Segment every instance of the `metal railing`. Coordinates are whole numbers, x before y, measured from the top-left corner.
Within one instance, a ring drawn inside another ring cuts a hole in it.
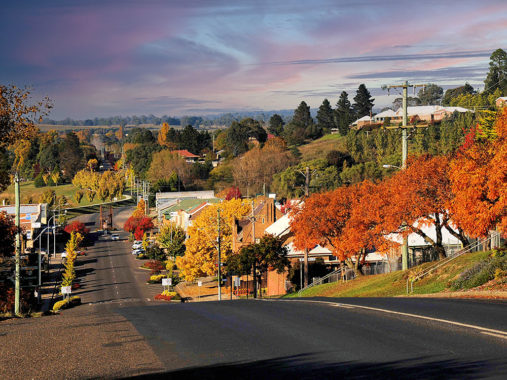
[[[464,254],[471,252],[478,249],[491,241],[499,239],[500,234],[495,231],[486,238],[478,240],[471,244],[441,260],[440,260],[432,266],[426,269],[422,272],[418,274],[414,277],[408,277],[406,287],[407,294],[413,293],[413,286],[415,282],[421,279],[434,271],[439,268],[445,265]]]
[[[336,270],[332,272],[331,272],[323,277],[313,281],[312,283],[305,287],[304,287],[298,291],[298,296],[300,296],[302,292],[317,285],[320,285],[326,283],[336,282],[341,278],[340,273],[341,275],[341,269],[343,268],[340,268]]]

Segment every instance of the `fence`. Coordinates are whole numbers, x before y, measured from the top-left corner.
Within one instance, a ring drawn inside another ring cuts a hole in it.
[[[323,285],[321,284],[336,282],[343,278],[345,280],[349,280],[354,279],[355,275],[354,271],[348,268],[345,268],[345,271],[342,277],[342,268],[340,268],[320,278],[313,278],[312,283],[305,287],[304,287],[298,291],[298,296],[300,296],[302,292],[317,285]]]

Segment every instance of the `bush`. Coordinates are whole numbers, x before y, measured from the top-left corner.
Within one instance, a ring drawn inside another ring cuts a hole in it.
[[[35,178],[34,182],[34,186],[37,188],[43,187],[47,185],[46,184],[43,178],[42,173],[41,173]]]
[[[162,282],[162,278],[166,277],[164,276],[166,275],[160,274],[156,275],[151,275],[147,282],[151,284],[160,283]]]
[[[60,309],[64,309],[68,307],[69,305],[69,300],[67,299],[63,299],[65,300],[57,301],[53,306],[52,311],[55,312],[59,311]]]
[[[151,269],[151,275],[159,274],[164,268],[163,264],[159,261],[155,260],[151,260],[143,265],[143,267],[147,269]]]
[[[453,290],[464,289],[470,289],[484,284],[498,277],[503,271],[507,270],[507,256],[498,254],[494,250],[490,258],[477,264],[461,273],[458,279],[454,281],[451,287]]]

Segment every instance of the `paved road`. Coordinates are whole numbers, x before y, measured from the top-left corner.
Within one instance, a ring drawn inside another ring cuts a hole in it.
[[[242,300],[147,307],[130,307],[118,309],[119,313],[128,319],[147,340],[167,369],[165,374],[184,378],[334,378],[345,375],[349,378],[391,377],[396,378],[460,378],[507,377],[507,330],[501,336],[487,335],[480,330],[430,320],[342,305],[295,300],[255,301]],[[507,304],[502,302],[483,302],[464,300],[388,299],[352,300],[348,298],[349,303],[387,307],[428,316],[435,315],[461,321],[465,319],[490,328],[502,329],[507,318]],[[463,313],[471,314],[470,318],[463,318]]]
[[[64,312],[59,316],[0,322],[0,378],[112,378],[134,376],[150,377],[243,379],[358,378],[471,378],[507,378],[507,302],[493,301],[401,298],[250,300],[192,303],[159,303],[149,300],[157,289],[144,284],[148,273],[138,269],[126,241],[115,242],[100,237],[76,270],[83,271],[83,287],[79,292],[85,305]],[[97,216],[86,216],[84,221],[91,224]]]

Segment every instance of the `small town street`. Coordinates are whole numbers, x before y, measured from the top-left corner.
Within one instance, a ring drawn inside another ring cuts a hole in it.
[[[263,300],[241,300],[216,302],[170,303],[153,302],[153,297],[161,285],[146,285],[146,276],[130,253],[130,246],[125,233],[121,233],[122,241],[111,241],[109,237],[100,236],[76,268],[82,275],[82,288],[74,293],[82,297],[83,305],[62,312],[58,315],[27,319],[11,319],[0,322],[0,378],[12,379],[97,378],[118,378],[150,374],[154,377],[169,376],[176,378],[334,378],[345,375],[349,378],[365,377],[422,378],[505,378],[507,373],[507,304],[503,301],[406,298],[375,298]],[[87,215],[82,220],[90,226],[97,215]],[[128,209],[116,215],[118,224]]]

